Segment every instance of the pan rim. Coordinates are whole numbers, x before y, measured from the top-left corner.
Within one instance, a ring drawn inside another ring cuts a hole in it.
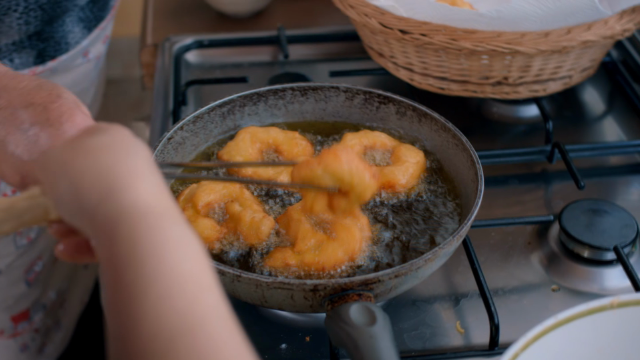
[[[344,285],[354,282],[364,282],[373,281],[380,277],[403,273],[412,269],[416,263],[425,261],[446,248],[450,242],[458,238],[462,239],[469,230],[479,210],[482,201],[484,190],[484,176],[482,167],[477,153],[469,141],[459,129],[444,117],[427,107],[414,101],[392,93],[381,90],[346,84],[332,83],[303,82],[299,83],[282,84],[264,87],[240,93],[221,99],[210,104],[185,117],[176,124],[166,133],[162,137],[154,149],[154,157],[175,132],[191,119],[197,118],[212,108],[248,95],[282,89],[312,87],[316,88],[322,87],[347,89],[378,94],[407,104],[427,113],[445,125],[457,135],[471,155],[476,168],[476,173],[478,180],[475,198],[470,212],[454,233],[439,245],[417,258],[397,266],[368,274],[342,278],[328,279],[306,279],[284,278],[259,274],[242,270],[223,264],[211,259],[216,269],[230,273],[236,276],[249,277],[262,282],[274,284],[278,283],[308,286],[325,285],[329,282],[333,285]]]

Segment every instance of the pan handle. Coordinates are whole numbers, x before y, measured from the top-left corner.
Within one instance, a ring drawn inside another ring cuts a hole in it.
[[[368,296],[356,295],[357,299],[353,299],[355,294],[351,293],[343,295],[342,300],[330,299],[328,303],[325,323],[325,327],[332,342],[337,346],[345,349],[353,360],[399,360],[399,354],[393,336],[390,319],[386,313],[373,302],[373,298],[369,293]]]

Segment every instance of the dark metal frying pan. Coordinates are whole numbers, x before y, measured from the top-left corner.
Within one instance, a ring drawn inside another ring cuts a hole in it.
[[[277,278],[250,273],[219,263],[215,264],[226,290],[234,297],[259,306],[293,312],[328,312],[325,324],[332,341],[347,350],[354,359],[398,359],[398,354],[393,340],[389,318],[375,303],[389,299],[409,289],[425,279],[443,264],[459,245],[468,231],[480,205],[483,192],[483,175],[479,160],[473,148],[463,135],[449,122],[429,109],[410,101],[388,93],[345,85],[317,84],[306,83],[269,87],[233,96],[209,105],[190,116],[176,126],[162,139],[154,154],[158,162],[175,162],[189,160],[216,140],[228,136],[249,125],[262,126],[281,122],[320,121],[337,121],[376,127],[406,134],[413,138],[422,140],[426,148],[437,156],[456,187],[460,197],[462,213],[460,226],[448,239],[421,257],[396,267],[368,275],[328,280],[302,280]]]

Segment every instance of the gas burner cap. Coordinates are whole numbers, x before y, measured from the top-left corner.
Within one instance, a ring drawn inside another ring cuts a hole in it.
[[[525,100],[509,100],[487,99],[481,99],[480,112],[489,119],[503,122],[516,123],[524,123],[537,122],[542,119],[537,105],[534,100],[529,99]]]
[[[273,76],[268,80],[268,84],[271,85],[285,84],[305,82],[309,82],[312,80],[305,75],[300,73],[290,72],[284,72]]]
[[[634,217],[625,209],[611,202],[594,199],[586,199],[573,202],[565,207],[559,215],[560,235],[560,240],[569,250],[583,259],[605,262],[615,260],[616,256],[613,249],[618,244],[626,254],[630,253],[639,234],[638,224]]]

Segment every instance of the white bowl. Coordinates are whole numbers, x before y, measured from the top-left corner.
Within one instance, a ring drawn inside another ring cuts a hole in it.
[[[570,359],[590,360],[613,359],[640,359],[640,342],[637,337],[640,332],[640,294],[636,293],[600,299],[583,304],[565,311],[545,321],[526,334],[510,347],[503,356],[501,360],[539,360]]]
[[[273,0],[205,0],[208,4],[216,10],[228,16],[236,18],[245,18],[253,15],[264,9]]]

